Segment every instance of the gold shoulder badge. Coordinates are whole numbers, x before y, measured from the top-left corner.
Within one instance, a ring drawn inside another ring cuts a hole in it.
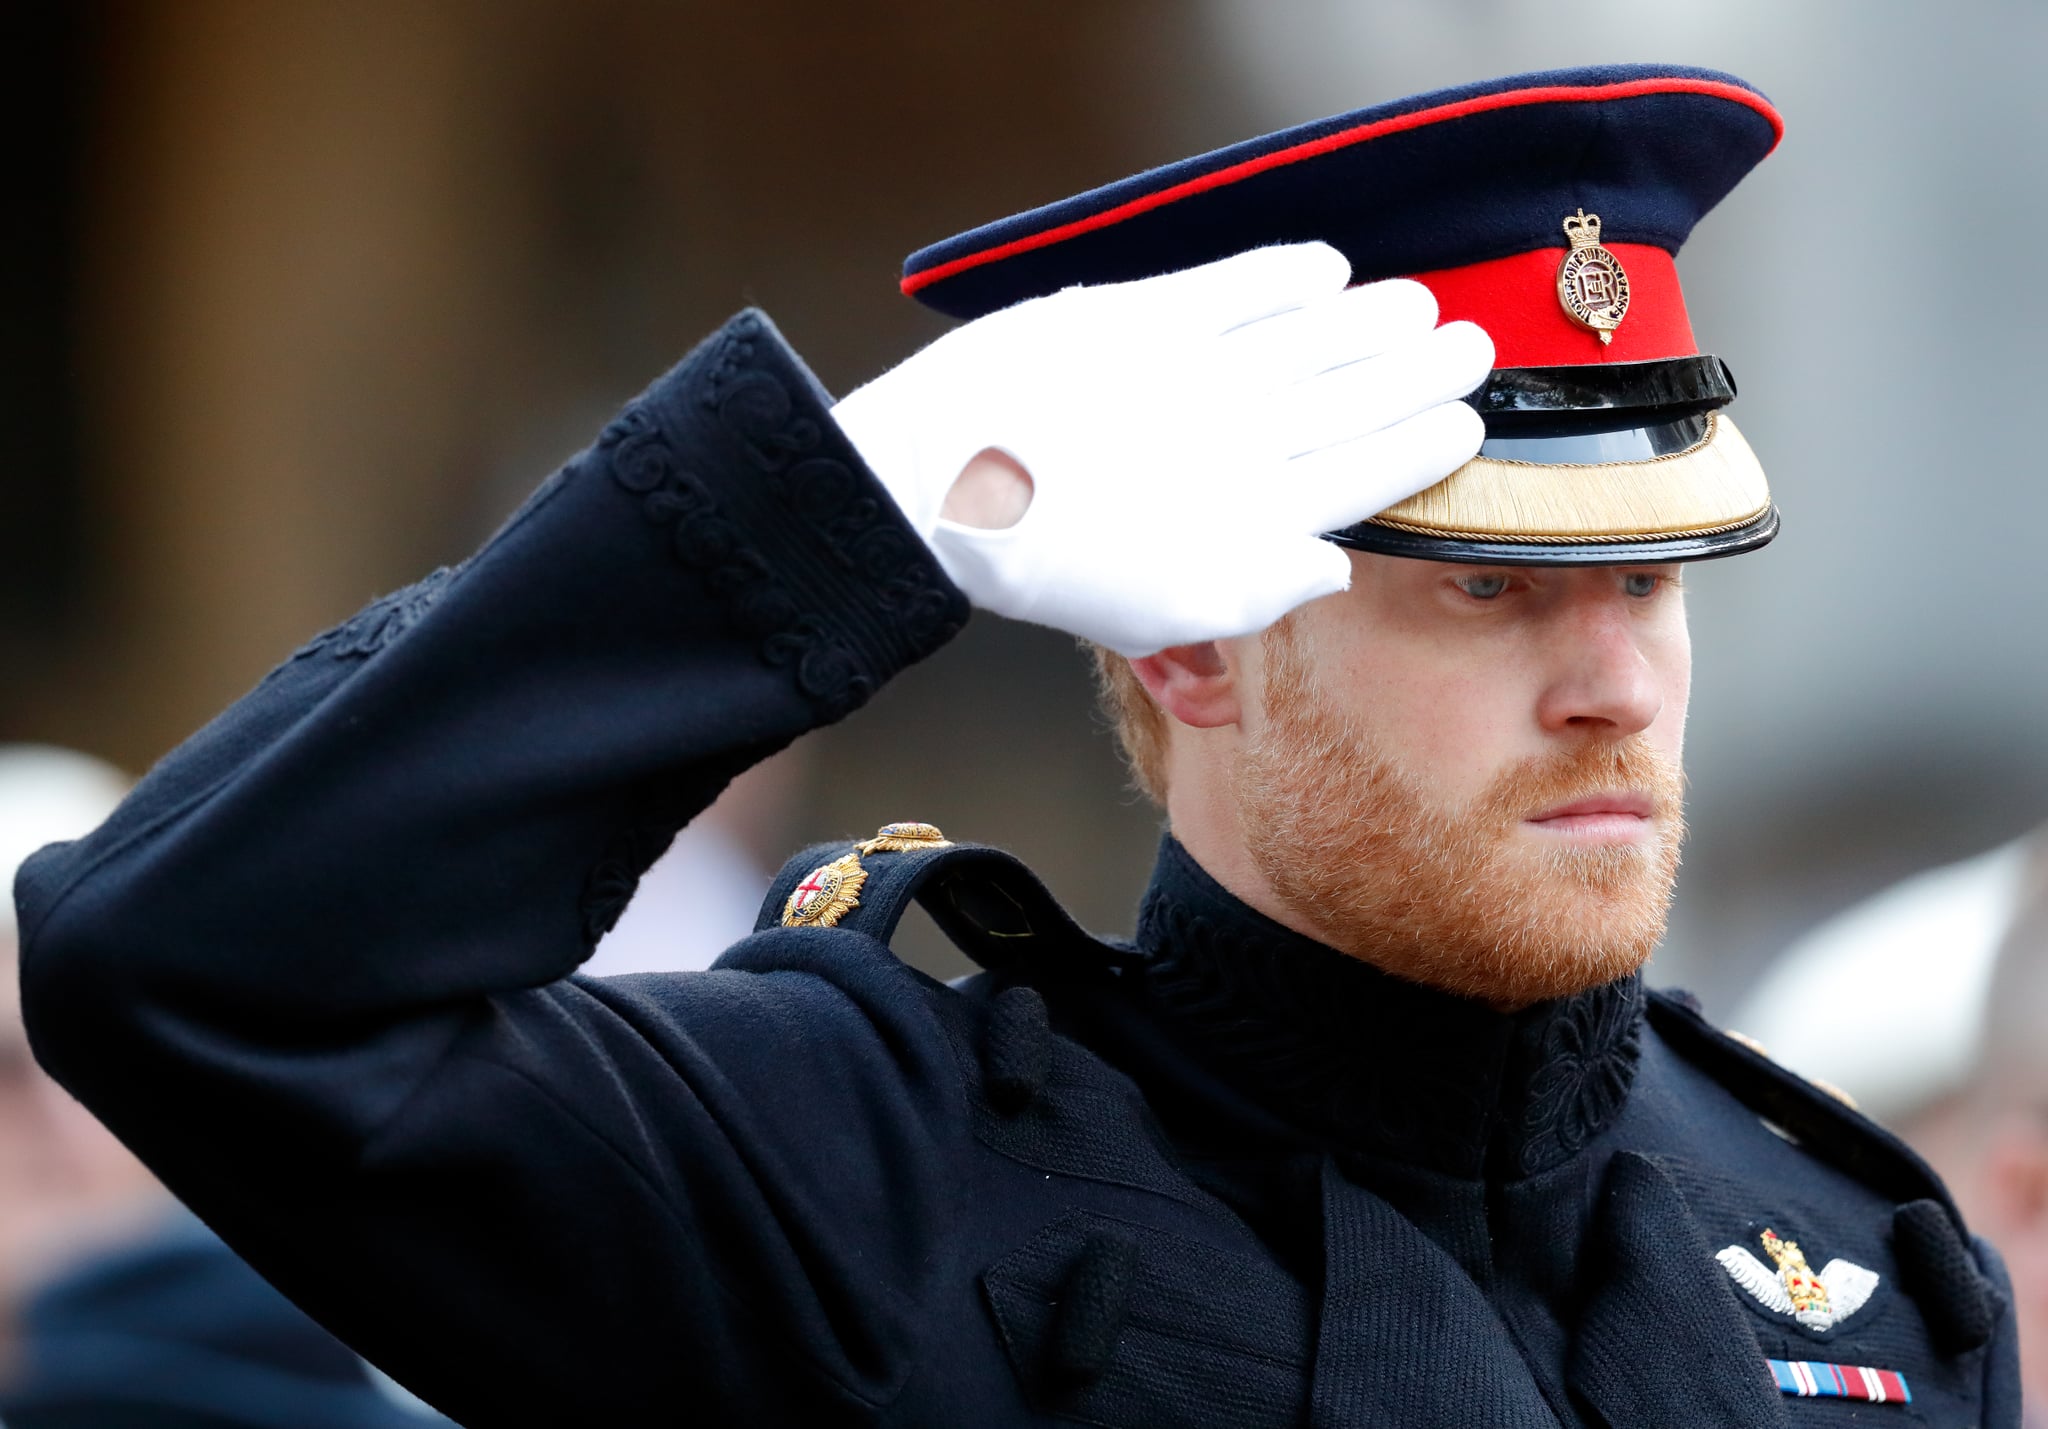
[[[907,851],[948,847],[950,843],[936,826],[919,822],[895,822],[883,826],[874,837],[856,844],[856,850],[861,854]]]
[[[1613,333],[1625,317],[1630,301],[1629,280],[1617,256],[1600,244],[1601,220],[1597,214],[1588,214],[1581,208],[1576,215],[1564,218],[1562,226],[1571,246],[1559,267],[1556,278],[1558,298],[1566,313],[1577,323],[1597,333],[1603,345],[1611,342]]]
[[[1819,1090],[1833,1098],[1852,1110],[1861,1110],[1855,1097],[1841,1087],[1818,1077],[1806,1076],[1805,1080]],[[1723,1029],[1723,1035],[1763,1057],[1773,1060],[1769,1051],[1760,1041],[1744,1033],[1731,1029]]]
[[[790,927],[833,927],[848,913],[859,906],[859,894],[868,876],[857,855],[849,853],[814,870],[789,895],[782,916],[782,925]]]
[[[1816,1274],[1810,1267],[1797,1242],[1780,1238],[1771,1228],[1764,1229],[1759,1240],[1776,1268],[1768,1267],[1746,1248],[1730,1244],[1714,1257],[1743,1289],[1769,1310],[1790,1315],[1805,1327],[1823,1332],[1856,1313],[1867,1303],[1881,1281],[1878,1273],[1842,1259],[1832,1259]]]
[[[849,912],[860,906],[858,896],[868,877],[860,857],[885,852],[901,852],[949,847],[950,843],[936,826],[919,822],[897,822],[884,825],[874,837],[856,843],[849,852],[811,872],[787,897],[781,921],[785,927],[834,927]]]

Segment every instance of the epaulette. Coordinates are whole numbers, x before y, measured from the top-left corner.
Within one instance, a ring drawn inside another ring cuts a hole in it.
[[[915,900],[962,953],[992,973],[1021,972],[1028,963],[1033,976],[1114,976],[1142,959],[1135,953],[1097,939],[1081,928],[1020,859],[995,847],[950,841],[930,823],[901,822],[885,825],[870,839],[814,844],[789,859],[773,882],[757,917],[756,931],[834,927],[858,932],[887,945],[908,905]]]
[[[1921,1157],[1893,1133],[1863,1115],[1836,1091],[1808,1080],[1771,1059],[1753,1040],[1715,1027],[1703,1017],[1695,1000],[1685,993],[1651,991],[1646,1009],[1651,1026],[1672,1048],[1774,1128],[1816,1156],[1898,1203],[1933,1199],[1945,1209],[1960,1233],[1963,1220],[1941,1179]]]

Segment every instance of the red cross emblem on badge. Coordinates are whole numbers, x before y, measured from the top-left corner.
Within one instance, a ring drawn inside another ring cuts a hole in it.
[[[800,911],[809,905],[815,897],[834,885],[838,880],[829,876],[829,866],[813,871],[795,890],[794,906]]]

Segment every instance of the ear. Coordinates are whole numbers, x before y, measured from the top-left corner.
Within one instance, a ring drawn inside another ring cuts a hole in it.
[[[1130,660],[1131,666],[1154,701],[1177,722],[1195,728],[1214,728],[1237,724],[1243,713],[1236,670],[1216,641],[1170,647],[1150,656]]]

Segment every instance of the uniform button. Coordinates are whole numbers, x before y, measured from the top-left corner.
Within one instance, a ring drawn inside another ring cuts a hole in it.
[[[1044,1087],[1050,1071],[1052,1040],[1047,1010],[1041,995],[1033,988],[1015,985],[993,999],[982,1047],[984,1084],[988,1102],[1006,1118],[1021,1113],[1037,1099]]]
[[[1131,1236],[1110,1229],[1092,1232],[1065,1274],[1046,1345],[1046,1368],[1057,1386],[1072,1392],[1099,1379],[1107,1367],[1128,1314],[1140,1258],[1139,1246]]]
[[[1944,1206],[1930,1198],[1899,1205],[1894,1216],[1894,1246],[1905,1288],[1918,1303],[1940,1353],[1951,1356],[1976,1349],[1989,1341],[1997,1318],[1996,1294]]]

